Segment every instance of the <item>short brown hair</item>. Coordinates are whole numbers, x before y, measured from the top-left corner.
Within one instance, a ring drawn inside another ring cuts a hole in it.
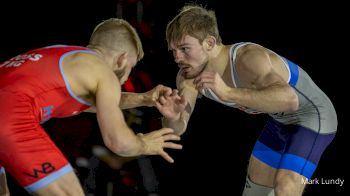
[[[216,38],[218,44],[221,44],[221,39],[218,28],[216,16],[214,11],[205,9],[205,8],[199,5],[193,5],[187,5],[180,9],[179,14],[172,20],[167,24],[166,33],[166,39],[168,43],[175,42],[181,40],[185,35],[189,35],[198,39],[201,44],[208,35],[212,36]]]
[[[98,46],[103,47],[109,49],[116,50],[130,46],[131,44],[135,47],[138,61],[143,58],[144,54],[141,41],[135,29],[126,21],[122,19],[115,18],[111,18],[104,21],[97,25],[94,30],[90,38],[89,45],[94,46]]]

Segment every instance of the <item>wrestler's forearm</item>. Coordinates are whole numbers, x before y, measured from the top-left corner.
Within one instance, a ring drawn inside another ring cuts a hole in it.
[[[146,95],[143,93],[136,93],[126,92],[122,92],[121,97],[120,103],[119,106],[122,109],[127,109],[139,107],[143,106],[147,106],[146,101]]]
[[[122,92],[120,101],[119,105],[120,109],[127,109],[139,107],[143,106],[147,106],[146,97],[147,96],[143,93],[138,93]],[[93,106],[83,111],[85,112],[96,113],[96,109],[95,106]]]
[[[233,102],[245,107],[255,109],[255,110],[267,113],[286,112],[292,112],[297,110],[299,105],[298,98],[294,90],[288,85],[274,85],[276,86],[271,86],[264,89],[256,90],[257,89],[237,88],[232,88],[231,91],[226,98],[222,99],[228,102]]]
[[[177,120],[173,120],[163,117],[162,119],[162,123],[163,127],[170,128],[172,128],[175,132],[175,134],[179,135],[179,136],[183,134],[186,130],[187,126],[187,121],[182,117],[181,117]]]

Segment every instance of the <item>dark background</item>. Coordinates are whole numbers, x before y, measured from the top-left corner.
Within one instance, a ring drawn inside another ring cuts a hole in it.
[[[317,84],[330,97],[337,111],[339,124],[337,137],[325,152],[313,177],[327,179],[345,179],[344,186],[334,185],[310,185],[306,190],[306,195],[317,195],[321,194],[344,195],[348,182],[346,158],[348,154],[346,145],[348,126],[346,122],[348,81],[346,75],[349,64],[348,58],[349,32],[345,29],[349,22],[346,6],[332,2],[305,3],[294,1],[220,1],[210,0],[206,1],[196,1],[216,11],[220,31],[224,44],[246,41],[256,42],[290,59],[307,71]],[[266,117],[262,115],[249,115],[203,98],[198,101],[187,131],[182,137],[183,151],[169,151],[175,159],[175,164],[169,164],[158,157],[152,157],[153,166],[159,181],[160,195],[238,195],[243,191],[248,157]],[[84,1],[62,0],[60,1],[1,2],[0,23],[0,62],[27,50],[53,44],[68,44],[85,46],[94,27],[103,20],[117,16],[117,0]],[[135,22],[136,12],[135,1],[122,1],[124,18],[133,24],[139,32],[143,42],[146,55],[136,68],[149,74],[153,85],[160,84],[175,87],[175,79],[177,68],[170,53],[168,52],[165,37],[165,29],[167,23],[188,0],[143,0],[143,26]],[[151,109],[156,120],[160,115]]]

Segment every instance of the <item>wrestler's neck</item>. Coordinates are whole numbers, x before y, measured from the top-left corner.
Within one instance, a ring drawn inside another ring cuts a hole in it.
[[[229,47],[225,45],[221,44],[219,45],[215,45],[211,51],[209,51],[208,56],[208,65],[207,63],[208,70],[216,71],[217,72],[221,75],[222,75],[225,69],[229,59],[229,56],[228,51]]]
[[[100,47],[96,47],[89,45],[86,47],[88,48],[94,52],[108,65],[112,68],[113,68],[114,56],[111,51],[105,50],[104,48]]]

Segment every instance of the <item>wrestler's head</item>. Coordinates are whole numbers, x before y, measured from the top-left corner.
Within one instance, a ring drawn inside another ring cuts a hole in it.
[[[112,18],[102,22],[96,26],[91,36],[89,43],[89,47],[98,50],[102,53],[105,60],[112,68],[118,77],[121,83],[124,83],[127,79],[132,69],[138,61],[142,59],[144,55],[141,42],[139,37],[135,29],[126,21],[122,19]]]
[[[173,52],[174,59],[180,68],[183,76],[188,79],[193,78],[200,74],[208,64],[209,52],[216,44],[221,44],[221,38],[219,34],[215,13],[200,6],[189,5],[182,8],[177,16],[173,20],[168,23],[166,30],[166,40],[167,40],[169,49]]]

